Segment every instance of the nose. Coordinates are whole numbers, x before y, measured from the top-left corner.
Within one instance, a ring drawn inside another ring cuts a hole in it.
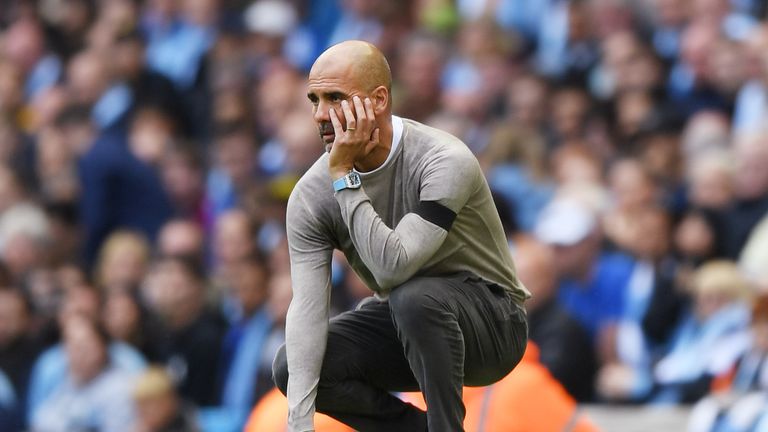
[[[329,107],[330,109],[331,105],[319,100],[318,104],[313,107],[313,118],[316,123],[326,122],[330,122]]]

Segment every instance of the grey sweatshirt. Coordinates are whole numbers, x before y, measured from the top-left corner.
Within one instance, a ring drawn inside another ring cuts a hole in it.
[[[516,277],[505,236],[489,188],[477,161],[465,144],[449,134],[405,118],[401,140],[384,166],[370,173],[361,173],[363,187],[334,192],[328,169],[328,154],[323,155],[302,177],[291,194],[287,212],[287,231],[290,254],[293,295],[286,322],[286,350],[289,374],[288,393],[290,431],[312,431],[318,382],[327,339],[329,313],[331,256],[334,249],[340,249],[361,279],[381,298],[385,298],[392,289],[415,276],[436,276],[468,271],[505,288],[521,303],[530,295]]]

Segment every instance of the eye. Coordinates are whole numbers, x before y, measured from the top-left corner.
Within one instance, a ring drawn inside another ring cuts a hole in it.
[[[336,92],[334,92],[328,95],[331,102],[335,103],[339,103],[344,100],[346,98],[344,94]]]
[[[316,95],[312,94],[313,95],[308,95],[308,98],[312,105],[317,106],[318,104],[318,99]]]

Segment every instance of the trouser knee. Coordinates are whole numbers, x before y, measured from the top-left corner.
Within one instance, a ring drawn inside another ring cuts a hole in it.
[[[278,351],[273,362],[273,379],[276,386],[284,395],[287,395],[288,379],[288,370],[286,352],[286,348],[284,344]]]

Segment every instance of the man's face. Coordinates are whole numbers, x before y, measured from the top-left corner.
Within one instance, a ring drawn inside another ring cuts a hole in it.
[[[242,133],[232,135],[222,138],[216,143],[216,160],[221,167],[230,177],[235,185],[240,186],[246,185],[251,178],[255,156],[254,146],[251,137]]]
[[[581,276],[589,270],[597,255],[599,247],[599,240],[595,238],[594,233],[586,238],[572,245],[554,245],[555,263],[557,270],[558,276],[563,277],[577,278]]]
[[[341,106],[342,100],[347,100],[351,104],[353,96],[358,95],[363,101],[368,94],[362,91],[356,81],[351,65],[329,64],[328,60],[315,64],[309,74],[307,92],[307,96],[313,106],[313,118],[318,126],[319,134],[325,146],[326,151],[330,152],[335,138],[335,134],[328,110],[334,109],[343,127],[346,128],[346,121]]]
[[[257,264],[248,262],[244,262],[234,266],[229,272],[230,282],[234,296],[238,301],[246,316],[254,312],[265,300],[268,294],[267,277],[265,270]]]
[[[70,372],[73,378],[79,383],[86,383],[97,376],[104,368],[107,361],[107,351],[103,341],[100,339],[92,325],[87,324],[87,318],[77,316],[72,318],[64,327],[64,339],[65,347],[70,367]]]

